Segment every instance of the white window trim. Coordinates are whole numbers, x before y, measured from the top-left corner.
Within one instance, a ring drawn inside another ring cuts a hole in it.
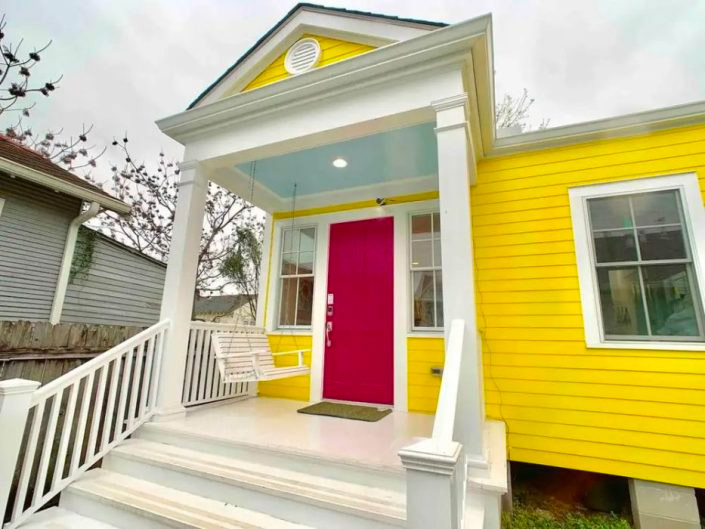
[[[2,215],[2,212],[5,201],[5,199],[0,197],[0,215]]]
[[[297,224],[293,226],[284,224],[279,229],[278,259],[276,263],[277,268],[275,272],[276,284],[275,286],[276,294],[275,314],[274,319],[275,327],[282,335],[287,331],[296,331],[310,333],[312,328],[312,324],[306,325],[283,325],[279,324],[280,318],[282,288],[281,287],[283,278],[281,273],[283,249],[284,232],[291,229],[300,230],[310,228],[314,228],[314,247],[313,254],[314,254],[312,274],[309,276],[314,278],[314,290],[316,282],[316,270],[317,252],[318,226],[315,224]],[[286,277],[310,277],[307,275],[301,276],[297,275]],[[297,293],[297,305],[298,303],[298,291]]]
[[[414,210],[409,212],[407,216],[407,279],[408,301],[407,314],[408,312],[408,325],[409,333],[415,337],[427,336],[430,337],[442,337],[445,330],[445,326],[435,327],[414,326],[414,306],[413,302],[414,296],[413,273],[412,264],[412,217],[418,215],[425,215],[441,212],[438,208],[428,209]],[[438,269],[442,274],[442,265]],[[433,267],[432,270],[437,270]]]
[[[569,189],[570,205],[576,254],[586,345],[591,348],[705,351],[705,342],[659,341],[605,341],[602,330],[601,309],[592,249],[587,202],[591,198],[665,190],[678,190],[682,201],[684,220],[693,259],[693,268],[696,276],[697,294],[701,306],[705,308],[705,210],[696,173],[691,172],[664,176],[657,176],[575,187]]]

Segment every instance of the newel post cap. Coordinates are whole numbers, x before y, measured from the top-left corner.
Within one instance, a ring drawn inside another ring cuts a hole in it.
[[[16,378],[4,381],[0,381],[0,397],[34,392],[41,384],[40,382]]]

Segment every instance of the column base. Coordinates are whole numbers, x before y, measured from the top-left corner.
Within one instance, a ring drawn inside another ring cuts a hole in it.
[[[634,521],[636,529],[701,529],[699,513],[693,488],[635,479],[629,479],[629,487]]]
[[[151,419],[154,422],[162,422],[185,418],[186,414],[186,409],[182,406],[172,408],[164,409],[157,409]]]

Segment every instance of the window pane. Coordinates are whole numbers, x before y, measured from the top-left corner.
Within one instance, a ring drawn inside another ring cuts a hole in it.
[[[313,273],[313,252],[301,252],[299,255],[298,274],[309,274]]]
[[[313,298],[313,291],[314,279],[311,277],[299,278],[298,289],[298,304],[296,322],[297,325],[303,325],[307,326],[311,325],[312,304]]]
[[[282,262],[281,275],[296,275],[296,261],[297,253],[284,253],[282,256]]]
[[[659,265],[642,267],[645,289],[651,327],[653,335],[668,336],[698,336],[699,334],[691,285],[685,264],[675,264],[673,265]]]
[[[438,213],[434,213],[433,216],[433,228],[434,236],[440,236],[441,227],[440,214]]]
[[[305,228],[300,230],[300,246],[299,248],[301,252],[307,251],[314,252],[315,228]]]
[[[441,244],[441,239],[433,239],[433,246],[434,260],[433,267],[439,267],[442,265]]]
[[[443,314],[443,302],[442,279],[442,274],[440,270],[435,272],[436,290],[436,327],[443,327],[444,323]]]
[[[413,319],[415,327],[434,327],[434,271],[424,271],[422,272],[413,272],[412,276],[413,290]]]
[[[422,241],[412,241],[412,268],[429,267],[433,267],[432,258],[432,240],[424,240]]]
[[[686,250],[682,231],[680,226],[665,226],[667,227],[647,228],[638,229],[638,237],[642,260],[671,259],[675,259],[686,258]]]
[[[645,226],[665,224],[676,224],[680,222],[678,199],[675,190],[661,191],[632,195],[632,204],[634,212],[635,222],[637,226]]]
[[[619,228],[627,228],[632,227],[631,216],[628,197],[623,196],[592,199],[588,200],[592,230],[602,229]]]
[[[411,222],[412,226],[412,239],[418,239],[431,238],[432,227],[431,222],[432,222],[431,217],[432,218],[431,214],[425,214],[421,215],[416,215],[412,216]]]
[[[604,330],[606,335],[619,335],[632,336],[648,334],[643,307],[638,270],[635,266],[628,268],[598,268],[597,272]]]
[[[292,244],[293,237],[292,236],[292,229],[284,229],[283,233],[282,252],[290,252],[295,249]]]
[[[633,232],[632,230],[617,230],[615,231],[606,231],[593,233],[593,237],[597,262],[602,263],[628,261],[637,261],[637,255]]]
[[[296,278],[284,278],[281,282],[279,325],[294,325],[295,323],[297,280]]]

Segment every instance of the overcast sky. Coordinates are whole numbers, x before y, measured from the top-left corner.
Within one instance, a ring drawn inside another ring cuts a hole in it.
[[[3,0],[1,9],[7,14],[6,40],[16,41],[20,38],[37,47],[52,38],[53,42],[36,71],[41,78],[64,74],[60,87],[49,100],[40,99],[30,121],[35,130],[61,127],[75,134],[83,124],[94,124],[93,143],[104,144],[127,129],[136,155],[145,157],[162,149],[171,157],[180,158],[182,148],[159,132],[153,121],[180,111],[286,13],[295,2],[267,0]],[[705,0],[461,0],[433,1],[350,0],[328,1],[328,5],[422,19],[456,22],[491,12],[493,16],[497,99],[506,93],[518,94],[525,87],[536,100],[531,115],[534,124],[547,117],[554,126],[705,99]],[[110,150],[103,160],[120,159]]]

